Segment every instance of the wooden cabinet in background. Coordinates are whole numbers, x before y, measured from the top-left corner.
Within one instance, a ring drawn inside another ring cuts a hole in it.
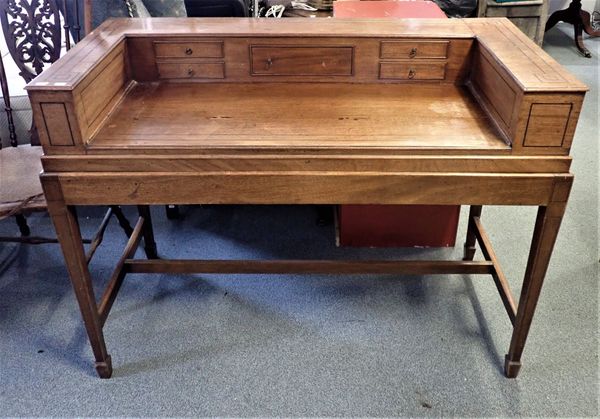
[[[530,38],[541,46],[543,41],[548,10],[548,0],[533,0],[505,2],[497,2],[493,0],[479,0],[477,17],[506,17]]]

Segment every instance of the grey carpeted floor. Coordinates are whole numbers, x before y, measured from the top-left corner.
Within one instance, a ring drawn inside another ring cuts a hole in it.
[[[57,245],[0,247],[0,416],[419,416],[598,416],[598,63],[600,39],[586,41],[595,58],[585,60],[571,47],[570,28],[562,26],[547,33],[545,49],[590,86],[573,149],[576,182],[526,348],[520,377],[514,381],[503,378],[502,365],[512,331],[490,277],[292,276],[131,276],[126,281],[106,325],[105,336],[115,369],[112,380],[98,380],[93,369],[93,359]],[[338,257],[408,256],[413,258],[460,257],[464,228],[464,211],[456,250],[339,250],[333,244],[333,225],[317,227],[313,207],[206,207],[183,208],[182,220],[167,221],[162,208],[153,208],[160,255],[175,257]],[[484,220],[515,293],[519,292],[535,215],[535,208],[485,207]],[[91,269],[98,289],[102,288],[125,239],[114,223]],[[81,211],[82,227],[89,236],[102,215],[100,208]],[[46,216],[33,216],[30,221],[35,232],[51,234],[50,222]],[[15,230],[12,222],[0,222],[0,234]]]

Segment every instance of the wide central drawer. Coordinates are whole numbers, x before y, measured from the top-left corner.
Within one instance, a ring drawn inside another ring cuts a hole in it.
[[[297,46],[251,46],[252,75],[311,76],[327,75],[334,76],[351,76],[353,72],[353,47]]]

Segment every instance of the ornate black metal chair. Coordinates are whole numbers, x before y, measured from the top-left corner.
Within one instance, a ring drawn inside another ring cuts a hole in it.
[[[0,20],[9,52],[19,69],[21,76],[28,82],[42,72],[45,67],[58,59],[62,48],[62,31],[64,30],[67,50],[71,47],[71,34],[74,29],[76,33],[73,39],[78,41],[80,28],[79,21],[78,1],[72,1],[76,8],[72,16],[76,16],[76,21],[71,24],[67,16],[71,15],[67,13],[68,1],[63,0],[61,5],[55,0],[0,0]],[[33,211],[46,211],[46,202],[43,195],[38,175],[41,170],[41,162],[42,148],[33,144],[39,144],[35,125],[31,127],[31,145],[18,145],[16,139],[11,138],[11,146],[0,150],[0,219],[15,217],[21,234],[21,237],[0,237],[0,242],[17,242],[34,244],[47,243],[56,243],[57,239],[32,236],[25,216]],[[94,239],[85,241],[92,244],[88,252],[90,258],[100,243],[111,216],[115,215],[128,237],[133,230],[118,205],[109,208]],[[8,95],[8,90],[3,87],[3,94]],[[61,14],[65,17],[61,25]]]
[[[1,55],[2,51],[0,51],[0,85],[6,112],[10,142],[10,146],[17,146],[17,141],[16,128],[14,124],[9,91],[5,70],[3,61]],[[0,137],[0,150],[2,147],[2,141]]]

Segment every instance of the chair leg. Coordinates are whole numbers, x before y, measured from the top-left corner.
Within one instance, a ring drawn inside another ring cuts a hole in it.
[[[179,211],[179,206],[177,205],[166,205],[165,208],[167,219],[172,220],[179,219],[180,214]]]
[[[463,260],[468,261],[472,261],[476,252],[476,239],[475,230],[476,228],[473,221],[473,217],[481,217],[482,207],[481,205],[471,205],[468,220],[468,224],[467,235],[466,240],[464,246],[464,253]]]
[[[25,216],[21,214],[18,214],[14,217],[16,218],[16,222],[19,228],[21,235],[21,236],[26,237],[31,235],[31,232],[29,227]]]
[[[154,237],[153,229],[150,210],[149,206],[145,205],[138,205],[138,211],[140,216],[144,218],[143,237],[144,235],[144,247],[146,255],[148,259],[158,259],[157,248]]]
[[[318,226],[325,226],[329,224],[333,223],[334,217],[333,215],[335,207],[328,205],[316,205],[317,213],[317,220],[316,222]]]
[[[128,219],[127,219],[123,213],[121,208],[118,206],[111,206],[112,211],[115,216],[117,219],[120,226],[124,231],[128,238],[131,237],[132,232],[133,234],[133,229],[130,224]]]
[[[584,45],[583,40],[583,22],[580,20],[573,23],[574,29],[574,36],[575,44],[578,50],[587,58],[591,58],[592,54]]]
[[[10,94],[3,62],[1,55],[0,58],[0,85],[4,102],[8,125],[10,142],[10,145],[14,147],[18,145],[15,126],[13,117],[13,113],[10,100]],[[1,140],[0,142],[0,150],[1,148]]]

